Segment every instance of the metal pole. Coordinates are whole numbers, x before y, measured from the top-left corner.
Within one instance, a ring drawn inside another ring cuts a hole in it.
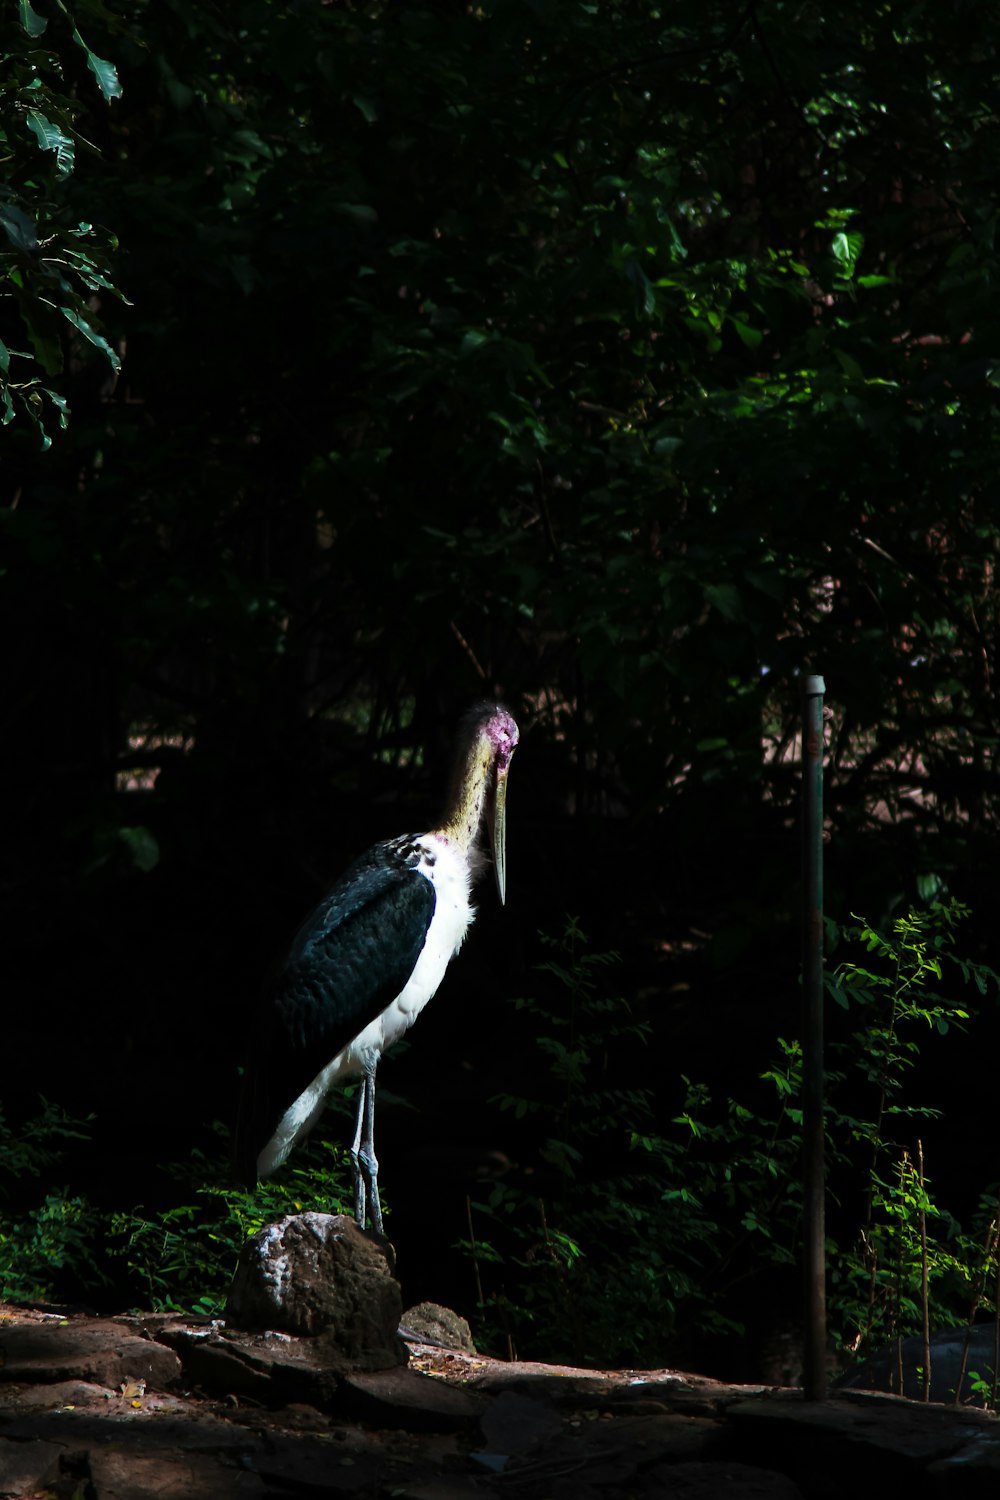
[[[823,699],[825,685],[823,677],[810,675],[803,682],[802,761],[803,898],[802,919],[803,1038],[803,1079],[804,1299],[804,1399],[821,1402],[827,1395],[826,1354],[823,991]]]

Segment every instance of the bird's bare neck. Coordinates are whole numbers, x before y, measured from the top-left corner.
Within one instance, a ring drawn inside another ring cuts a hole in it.
[[[485,736],[477,736],[457,764],[451,791],[443,821],[437,832],[456,846],[464,853],[470,853],[475,847],[482,822],[489,788],[494,750]]]

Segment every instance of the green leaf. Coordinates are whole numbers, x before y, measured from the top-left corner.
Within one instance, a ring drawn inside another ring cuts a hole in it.
[[[474,353],[485,344],[491,342],[493,335],[476,328],[469,328],[463,335],[460,346],[460,355],[464,357]]]
[[[37,110],[28,110],[26,117],[26,124],[35,136],[42,150],[53,152],[56,158],[56,168],[59,176],[67,176],[72,172],[75,158],[75,148],[72,139],[64,134],[55,124]]]
[[[5,373],[9,370],[10,362],[10,351],[4,342],[0,339],[0,372]]]
[[[21,25],[28,35],[33,38],[39,37],[45,30],[49,21],[35,12],[28,0],[19,0],[19,9]]]
[[[828,978],[825,982],[825,986],[828,994],[845,1010],[849,1009],[849,996],[842,987],[833,980]]]
[[[931,902],[937,897],[944,887],[944,882],[936,872],[919,873],[916,877],[916,886],[921,902]]]
[[[74,29],[73,40],[86,54],[88,67],[95,77],[105,99],[110,102],[114,98],[121,97],[123,90],[115,67],[111,62],[100,57],[92,51],[78,31]]]
[[[729,320],[743,343],[750,349],[756,349],[761,343],[763,336],[761,331],[752,327],[739,318],[731,315]]]
[[[656,308],[656,295],[655,290],[644,270],[633,257],[624,262],[624,273],[635,289],[637,311],[641,311],[647,317],[652,315]]]
[[[119,358],[109,343],[82,317],[73,309],[63,306],[59,310],[65,318],[107,357],[116,373],[120,372],[121,363]]]
[[[345,202],[332,205],[335,212],[352,222],[359,227],[366,228],[373,227],[378,221],[378,213],[371,205]]]
[[[864,245],[864,236],[858,232],[840,232],[834,235],[831,246],[832,254],[839,265],[842,273],[847,278],[851,277]]]
[[[32,316],[32,310],[22,305],[21,309],[34,355],[46,375],[53,376],[61,374],[64,366],[63,353],[58,340]],[[44,308],[38,312],[48,312]]]
[[[149,872],[159,863],[160,851],[158,842],[154,836],[145,826],[121,826],[117,831],[118,838],[126,847],[136,868],[144,872]]]
[[[737,588],[730,583],[717,584],[707,584],[703,587],[706,600],[727,620],[737,622],[744,618],[742,599]]]
[[[850,355],[839,349],[834,349],[833,353],[845,374],[852,380],[864,380],[863,372],[857,361]]]
[[[38,243],[34,223],[31,218],[16,205],[0,203],[0,224],[13,247],[24,254],[35,255],[38,249]]]
[[[67,399],[50,388],[44,387],[44,393],[59,411],[59,424],[61,429],[65,430],[69,426],[70,410]]]

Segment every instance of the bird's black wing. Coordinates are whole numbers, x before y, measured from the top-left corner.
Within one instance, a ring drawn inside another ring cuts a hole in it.
[[[283,1113],[326,1065],[402,991],[419,957],[435,908],[435,887],[417,870],[413,843],[405,839],[374,847],[345,872],[305,922],[266,991],[258,1016],[244,1081],[236,1144],[238,1170],[245,1181],[256,1182],[256,1158],[272,1135]]]

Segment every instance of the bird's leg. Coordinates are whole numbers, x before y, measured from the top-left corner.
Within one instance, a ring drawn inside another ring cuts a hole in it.
[[[365,1077],[364,1126],[359,1154],[361,1169],[364,1175],[368,1193],[368,1206],[373,1228],[377,1234],[383,1235],[383,1222],[378,1187],[378,1162],[375,1154],[374,1139],[375,1076],[378,1059],[373,1058],[370,1069],[366,1068]]]
[[[355,1129],[350,1154],[354,1176],[355,1204],[355,1218],[359,1228],[366,1228],[366,1209],[371,1218],[373,1230],[380,1235],[384,1232],[378,1188],[378,1162],[375,1154],[373,1133],[374,1129],[375,1077],[377,1059],[373,1059],[365,1066],[360,1087]]]
[[[368,1089],[368,1076],[364,1073],[359,1084],[355,1129],[349,1152],[354,1180],[354,1210],[356,1223],[363,1231],[366,1225],[366,1185],[360,1162],[360,1155],[366,1111],[366,1104]]]

